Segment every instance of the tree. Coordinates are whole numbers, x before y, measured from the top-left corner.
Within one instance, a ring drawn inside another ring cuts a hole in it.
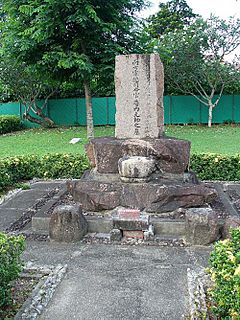
[[[202,103],[207,106],[209,111],[208,122],[208,126],[211,127],[213,109],[217,106],[226,87],[232,85],[240,80],[240,73],[235,64],[227,61],[226,57],[234,51],[240,44],[240,19],[235,20],[231,18],[227,21],[212,16],[206,21],[199,19],[190,26],[180,30],[163,35],[159,41],[155,45],[164,63],[166,77],[168,82],[180,92],[192,95]],[[218,94],[217,98],[214,96]]]
[[[189,6],[185,0],[171,0],[167,2],[159,4],[159,11],[155,14],[151,16],[147,19],[148,24],[146,29],[152,38],[158,38],[162,35],[172,31],[179,30],[183,29],[185,25],[190,25],[197,16]]]
[[[61,83],[72,82],[84,87],[86,101],[88,138],[93,137],[93,125],[91,99],[91,88],[90,84],[92,80],[101,78],[101,74],[113,69],[115,55],[130,52],[134,48],[135,38],[132,30],[136,20],[134,13],[141,10],[144,5],[144,0],[60,0],[4,0],[1,5],[1,13],[8,17],[2,23],[1,29],[2,33],[2,51],[10,53],[14,57],[28,66],[34,66],[39,74],[51,74],[51,80]]]
[[[16,99],[21,102],[25,109],[23,115],[25,119],[38,124],[45,127],[53,127],[54,123],[45,113],[45,108],[46,110],[48,100],[55,92],[54,86],[46,85],[44,79],[40,78],[33,68],[28,67],[24,63],[20,63],[11,59],[2,56],[0,64],[0,84],[2,84],[2,90],[5,94],[5,99],[9,100],[9,97]],[[46,96],[43,102],[37,101],[42,95]]]

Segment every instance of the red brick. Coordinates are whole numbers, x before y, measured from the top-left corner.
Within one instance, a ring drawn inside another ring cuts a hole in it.
[[[120,219],[129,219],[133,220],[141,218],[140,217],[140,210],[136,209],[122,209],[118,210],[118,215]]]
[[[144,238],[144,234],[143,231],[134,231],[124,230],[123,233],[123,237],[137,239],[142,239]]]

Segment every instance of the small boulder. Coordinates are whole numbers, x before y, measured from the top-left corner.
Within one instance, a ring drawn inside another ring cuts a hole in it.
[[[123,157],[119,159],[118,163],[119,173],[121,180],[129,182],[141,181],[148,180],[150,176],[156,169],[156,162],[154,159],[147,157],[136,156],[132,156],[130,157]]]
[[[236,216],[230,216],[226,218],[223,228],[222,235],[224,239],[230,238],[230,231],[232,228],[236,228],[240,227],[240,217]]]
[[[185,216],[186,242],[191,245],[207,245],[215,241],[219,238],[219,227],[217,215],[211,208],[191,208],[186,211]]]
[[[60,242],[73,242],[80,241],[84,236],[87,232],[87,222],[85,218],[82,214],[82,210],[80,205],[60,205],[54,209],[53,213],[50,220],[49,227],[49,233],[50,239]]]
[[[112,229],[110,232],[110,241],[112,242],[117,241],[121,241],[122,237],[122,231],[119,229]]]

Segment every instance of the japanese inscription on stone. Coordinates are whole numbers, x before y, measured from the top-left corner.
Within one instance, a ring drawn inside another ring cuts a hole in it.
[[[139,86],[139,79],[138,74],[139,60],[137,59],[135,60],[133,60],[132,64],[133,82],[133,94],[134,100],[133,104],[134,110],[134,133],[135,135],[139,135],[140,134],[139,130],[140,128],[140,124],[141,120],[140,117],[139,98],[140,89]]]
[[[118,138],[159,138],[163,133],[164,128],[163,111],[163,95],[164,77],[162,64],[158,55],[154,54],[149,55],[145,55],[131,54],[133,55],[117,56],[116,59],[115,80],[116,94],[116,131],[115,136]]]

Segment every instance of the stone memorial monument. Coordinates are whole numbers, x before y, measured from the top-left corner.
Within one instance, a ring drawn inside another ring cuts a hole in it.
[[[215,199],[217,191],[197,182],[196,176],[188,171],[190,156],[190,142],[164,136],[164,120],[163,99],[164,77],[163,66],[158,55],[154,54],[148,55],[131,54],[133,55],[117,56],[116,61],[115,83],[116,89],[116,130],[115,137],[104,137],[92,139],[85,148],[92,167],[93,168],[84,174],[80,181],[70,183],[69,188],[75,200],[81,203],[83,210],[89,212],[106,211],[110,212],[118,207],[138,210],[159,215],[180,208],[198,207],[209,203]]]

